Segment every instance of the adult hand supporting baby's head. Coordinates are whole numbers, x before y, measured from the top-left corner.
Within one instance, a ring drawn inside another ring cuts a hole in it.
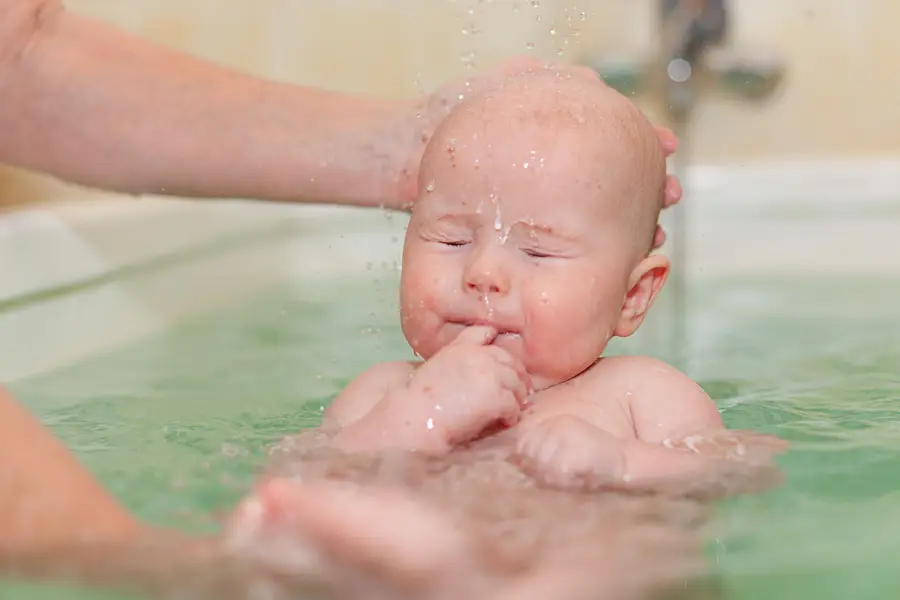
[[[418,165],[425,145],[439,124],[449,113],[451,109],[472,94],[481,92],[514,77],[538,70],[552,69],[576,77],[583,78],[605,85],[595,70],[582,66],[521,56],[517,56],[503,61],[476,77],[454,80],[444,85],[415,105],[416,119],[419,123],[419,131],[417,135],[417,150],[411,153],[409,168],[405,170],[406,179],[401,186],[402,193],[406,200],[406,205],[411,208],[417,196]],[[664,207],[669,207],[681,201],[683,190],[676,176],[669,175],[666,181]],[[666,157],[672,154],[678,149],[678,139],[670,128],[656,126],[657,132]],[[655,250],[665,242],[665,232],[658,226],[653,244]]]

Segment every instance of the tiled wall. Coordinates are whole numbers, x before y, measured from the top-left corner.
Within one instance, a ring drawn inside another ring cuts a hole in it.
[[[356,92],[398,96],[433,87],[448,78],[490,66],[508,55],[529,53],[575,61],[606,53],[652,52],[655,39],[656,0],[255,0],[69,0],[69,9],[92,15],[152,39],[250,72],[274,78]],[[732,0],[734,41],[742,46],[778,53],[786,59],[788,74],[784,91],[765,105],[752,107],[719,96],[702,101],[691,137],[692,159],[705,163],[735,163],[759,159],[900,154],[900,39],[894,34],[900,19],[900,2],[895,0]],[[43,198],[60,190],[43,179],[10,171],[0,171],[0,203]]]

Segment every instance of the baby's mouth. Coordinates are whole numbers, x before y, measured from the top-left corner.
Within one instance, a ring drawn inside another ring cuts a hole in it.
[[[504,337],[517,336],[520,334],[519,330],[504,326],[498,324],[487,320],[468,320],[464,321],[458,321],[452,323],[465,327],[471,327],[475,326],[490,327],[497,331],[497,339]],[[494,342],[496,344],[496,338]]]

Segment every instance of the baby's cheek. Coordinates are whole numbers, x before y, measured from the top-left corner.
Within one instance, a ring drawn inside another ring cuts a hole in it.
[[[525,346],[529,371],[538,374],[555,383],[566,380],[578,374],[594,362],[605,344],[604,338],[598,328],[598,317],[587,307],[573,303],[559,304],[549,302],[532,306],[526,315],[527,331]]]

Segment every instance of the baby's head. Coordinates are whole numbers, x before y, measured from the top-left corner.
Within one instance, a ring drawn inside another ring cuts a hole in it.
[[[426,359],[454,339],[466,325],[489,322],[502,332],[495,342],[522,360],[538,389],[572,378],[597,361],[612,336],[628,336],[635,332],[666,279],[669,264],[663,256],[649,254],[664,194],[665,158],[654,128],[629,100],[600,82],[545,71],[519,76],[492,90],[470,98],[454,109],[429,142],[420,168],[419,197],[406,232],[401,283],[401,314],[403,331],[413,350]]]

